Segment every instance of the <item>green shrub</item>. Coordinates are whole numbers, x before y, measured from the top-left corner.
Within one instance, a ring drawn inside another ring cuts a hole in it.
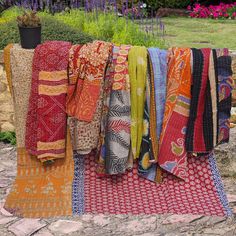
[[[85,43],[93,41],[95,38],[75,28],[73,28],[53,18],[53,16],[44,16],[46,17],[42,17],[42,37],[43,41],[50,40],[59,40],[68,41],[74,44],[85,44]]]
[[[139,26],[133,22],[122,17],[118,17],[112,13],[107,13],[105,14],[101,12],[95,13],[86,13],[86,15],[83,11],[75,10],[71,10],[70,12],[55,14],[56,19],[74,28],[79,29],[92,36],[98,39],[112,42],[118,44],[126,44],[148,46],[146,47],[153,46],[164,48],[164,40],[156,36],[148,35],[143,31],[141,31]]]
[[[185,8],[193,2],[190,0],[159,0],[161,1],[154,0],[145,0],[145,2],[155,10],[156,10],[161,7],[172,8]]]
[[[69,41],[73,43],[73,44],[77,44],[79,43],[83,44],[87,42],[91,42],[94,38],[91,36],[67,25],[53,18],[53,16],[43,16],[42,18],[41,16],[42,24],[42,42],[46,41],[47,40],[60,40]],[[20,43],[18,28],[17,24],[15,20],[12,20],[6,23],[0,24],[0,49],[3,49],[7,44],[12,43]]]
[[[5,143],[9,143],[13,145],[16,145],[16,137],[15,132],[0,132],[0,141]]]
[[[57,20],[61,21],[66,24],[79,30],[85,31],[84,30],[84,23],[87,17],[86,16],[84,12],[84,11],[75,10],[71,10],[69,13],[65,12],[55,14],[54,16]]]
[[[5,19],[9,20],[14,19],[19,15],[21,15],[24,11],[24,9],[19,7],[12,7],[6,10],[1,13],[1,18],[4,19]]]
[[[0,24],[0,50],[2,50],[7,44],[12,43],[19,43],[19,35],[17,25],[15,21],[11,21],[9,22]]]
[[[185,8],[193,1],[189,0],[165,0],[165,7],[174,8]]]
[[[148,46],[146,47],[153,46],[164,48],[164,40],[158,36],[148,35],[135,23],[122,17],[118,17],[113,13],[108,13],[98,12],[97,14],[94,12],[86,13],[80,10],[72,10],[69,12],[58,13],[53,16],[45,12],[39,12],[38,14],[41,18],[43,22],[43,40],[50,40],[54,39],[70,41],[74,43],[83,43],[92,38],[102,40],[109,41],[118,44],[126,44]],[[3,12],[2,17],[0,17],[0,48],[10,42],[19,42],[18,30],[16,33],[17,27],[15,21],[17,15],[21,14],[23,9],[13,8]],[[6,22],[10,23],[1,23],[1,21]]]

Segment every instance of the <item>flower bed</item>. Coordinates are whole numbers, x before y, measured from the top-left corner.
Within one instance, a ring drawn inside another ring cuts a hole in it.
[[[195,4],[193,7],[189,6],[188,5],[188,9],[190,12],[190,17],[197,18],[203,18],[222,19],[236,19],[236,2],[232,4],[228,4],[220,3],[220,4],[216,6],[210,5],[209,7],[205,7],[205,6],[199,4]]]

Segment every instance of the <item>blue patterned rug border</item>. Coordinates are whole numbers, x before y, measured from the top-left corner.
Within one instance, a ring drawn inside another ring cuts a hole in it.
[[[209,162],[213,176],[214,183],[218,193],[218,195],[223,206],[226,212],[227,217],[228,216],[232,216],[233,214],[231,208],[229,207],[229,203],[225,192],[224,187],[219,170],[218,169],[214,153],[211,153],[209,156]]]
[[[80,155],[76,152],[75,151],[73,155],[74,163],[74,177],[72,187],[72,209],[73,215],[82,215],[84,212],[84,181],[85,163],[84,156],[82,155]]]

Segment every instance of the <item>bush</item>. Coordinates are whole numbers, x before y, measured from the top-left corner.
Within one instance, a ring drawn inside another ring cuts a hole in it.
[[[232,4],[228,4],[220,3],[219,5],[215,6],[211,5],[208,7],[196,3],[192,9],[189,5],[188,9],[191,11],[190,16],[194,18],[205,18],[222,19],[227,18],[236,19],[236,2]]]
[[[157,32],[152,32],[149,34],[140,29],[139,25],[132,21],[122,17],[117,17],[114,13],[90,12],[85,13],[84,11],[74,9],[67,12],[57,13],[53,16],[45,12],[37,12],[43,21],[43,39],[47,40],[54,39],[66,40],[79,43],[78,38],[82,44],[91,34],[91,38],[108,41],[118,44],[126,44],[148,46],[146,47],[153,46],[164,48],[164,40],[159,36],[157,36]],[[17,27],[15,21],[16,17],[22,13],[23,9],[21,8],[12,8],[4,11],[0,20],[0,48],[6,44],[6,38],[8,42],[19,42],[18,33],[16,30]],[[1,22],[7,22],[11,21],[10,25],[3,23],[1,25]],[[9,33],[8,27],[13,31]],[[5,43],[1,43],[3,37]],[[88,37],[84,41],[83,37]],[[155,25],[154,27],[159,27],[159,25]]]
[[[41,16],[42,24],[42,43],[46,40],[60,40],[69,41],[73,43],[73,44],[77,44],[79,43],[83,44],[87,42],[90,42],[95,38],[91,36],[67,25],[55,19],[51,16],[43,16],[42,18]],[[7,44],[12,43],[18,43],[20,42],[17,24],[15,20],[10,20],[10,21],[6,23],[0,24],[0,49],[3,49]]]
[[[153,0],[145,0],[145,1],[149,7],[154,8],[152,9],[156,10],[161,7],[170,8],[185,8],[193,1],[189,0],[159,0],[161,1]]]
[[[16,145],[16,137],[15,132],[0,132],[0,142],[9,143],[13,145]]]
[[[217,5],[221,3],[232,3],[236,1],[232,0],[195,0],[158,0],[144,0],[144,2],[145,2],[155,10],[156,10],[161,7],[170,8],[178,8],[182,9],[187,7],[189,5],[193,5],[197,3],[198,3],[202,4],[206,6],[213,5]]]
[[[93,41],[95,38],[77,29],[71,27],[57,20],[56,20],[51,16],[44,16],[46,17],[42,17],[42,37],[43,41],[48,40],[59,40],[68,41],[74,44],[85,44],[85,43]]]
[[[54,15],[56,19],[74,28],[79,29],[88,34],[98,39],[112,42],[118,44],[126,44],[148,46],[146,47],[153,46],[164,48],[164,43],[163,39],[158,36],[148,35],[143,31],[140,30],[140,26],[132,21],[122,17],[118,17],[112,13],[107,13],[105,14],[101,12],[95,13],[84,13],[84,11],[74,10],[69,11],[71,12],[63,13],[59,13]]]

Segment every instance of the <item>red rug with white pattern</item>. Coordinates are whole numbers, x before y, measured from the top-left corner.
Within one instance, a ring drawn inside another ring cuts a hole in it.
[[[98,177],[95,172],[96,168],[94,157],[80,156],[76,154],[74,157],[75,161],[75,174],[78,173],[77,177],[74,181],[74,188],[80,189],[79,193],[73,199],[73,214],[87,213],[120,214],[161,214],[166,213],[207,215],[224,216],[228,216],[232,214],[226,197],[220,175],[217,168],[215,159],[213,154],[205,157],[192,157],[188,159],[187,172],[187,179],[184,181],[167,173],[163,173],[163,182],[159,184],[149,181],[139,176],[136,168],[126,174],[119,176]]]

